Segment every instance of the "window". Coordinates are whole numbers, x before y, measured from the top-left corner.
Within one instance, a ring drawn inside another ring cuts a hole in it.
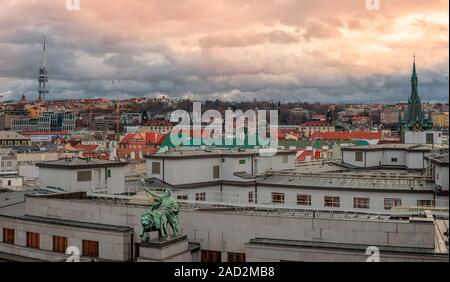
[[[284,164],[288,163],[289,159],[288,160],[288,155],[283,155],[282,158],[282,163]]]
[[[369,209],[369,198],[354,198],[354,208],[367,209]]]
[[[206,199],[206,193],[204,192],[199,192],[201,193],[197,193],[195,194],[196,198],[196,201],[205,201]]]
[[[418,200],[417,202],[417,206],[422,207],[432,207],[434,206],[433,201],[434,200]]]
[[[83,249],[82,256],[93,257],[98,257],[99,255],[98,247],[98,243],[97,241],[84,240],[82,241]]]
[[[78,171],[77,174],[77,180],[78,182],[82,182],[91,181],[92,179],[92,171]]]
[[[15,230],[13,229],[3,228],[3,242],[9,244],[14,244],[15,242]]]
[[[391,158],[391,162],[397,162],[399,160],[396,158]]]
[[[397,198],[385,198],[384,201],[384,209],[389,210],[393,207],[400,206],[402,205],[402,203],[401,199]]]
[[[107,177],[110,178],[111,178],[112,173],[111,170],[112,169],[107,169]]]
[[[253,203],[254,201],[254,193],[253,191],[249,191],[248,194],[248,201],[249,203]]]
[[[159,174],[161,173],[160,168],[160,162],[152,162],[152,174]]]
[[[311,195],[297,195],[297,205],[305,205],[310,206],[311,204]]]
[[[363,160],[363,152],[355,152],[355,161],[358,162],[362,162]]]
[[[40,236],[38,233],[28,232],[26,234],[26,246],[31,248],[35,248],[39,249],[40,245]]]
[[[188,195],[178,195],[177,198],[179,200],[188,200]]]
[[[65,253],[66,249],[67,249],[68,245],[67,237],[53,236],[53,250],[54,252]]]
[[[220,166],[213,166],[213,178],[216,179],[220,178]]]
[[[201,250],[201,262],[221,262],[221,252],[219,251]]]
[[[426,133],[426,144],[433,144],[434,142],[434,137],[433,133]]]
[[[324,206],[327,207],[340,207],[340,198],[338,197],[329,196],[325,196],[324,199]]]
[[[7,186],[11,186],[11,180],[8,180],[8,182]]]
[[[236,253],[228,252],[227,256],[228,258],[228,262],[245,262],[245,257],[246,259],[245,253]]]
[[[279,193],[273,192],[272,195],[272,203],[283,204],[284,204],[285,200],[285,196],[284,193]]]
[[[246,162],[246,160],[239,160],[239,164],[242,165],[244,165]]]

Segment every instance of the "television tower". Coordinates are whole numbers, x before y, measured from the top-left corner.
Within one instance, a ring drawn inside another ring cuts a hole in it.
[[[39,87],[38,91],[39,95],[38,101],[42,102],[43,101],[45,100],[45,95],[49,93],[49,92],[46,85],[48,81],[47,62],[47,58],[46,41],[46,37],[44,34],[43,41],[43,49],[42,60],[41,65],[39,69],[39,74],[38,79],[39,83]]]

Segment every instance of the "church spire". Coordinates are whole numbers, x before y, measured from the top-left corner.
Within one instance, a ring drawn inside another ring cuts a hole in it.
[[[414,52],[413,63],[413,71],[412,75],[411,80],[413,87],[417,88],[418,83],[418,79],[416,69],[416,56]]]

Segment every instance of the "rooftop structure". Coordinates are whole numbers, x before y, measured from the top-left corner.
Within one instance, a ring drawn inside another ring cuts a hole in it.
[[[117,194],[121,194],[125,192],[125,167],[127,163],[123,162],[88,158],[84,159],[77,158],[71,159],[67,158],[62,160],[43,162],[36,164],[39,169],[40,188],[58,192],[74,192],[85,191],[101,193]]]
[[[95,168],[116,167],[124,167],[128,163],[124,162],[107,160],[88,158],[84,159],[78,158],[69,159],[67,159],[38,163],[37,166],[43,168],[66,169],[82,169]]]
[[[181,203],[179,216],[183,231],[191,242],[197,242],[203,256],[195,255],[195,249],[189,248],[194,261],[211,262],[214,256],[214,261],[225,261],[234,262],[237,255],[240,261],[256,262],[262,261],[364,261],[368,258],[365,252],[367,246],[380,246],[381,261],[448,261],[448,232],[448,219],[434,218],[426,211],[415,216],[405,214],[400,217],[354,213],[318,212],[279,208],[267,209],[244,207],[215,206],[208,204],[191,204]],[[66,258],[58,251],[58,246],[51,236],[63,237],[73,245],[83,250],[81,261],[98,260],[130,261],[139,260],[140,253],[133,252],[142,244],[139,237],[141,214],[148,208],[148,204],[136,204],[132,197],[103,195],[88,195],[84,192],[47,195],[28,195],[23,202],[3,208],[0,202],[0,227],[7,229],[6,236],[0,243],[0,258],[7,254],[18,259],[32,258],[47,261],[60,261]],[[31,232],[42,239],[38,245],[28,246],[25,240],[26,232]]]

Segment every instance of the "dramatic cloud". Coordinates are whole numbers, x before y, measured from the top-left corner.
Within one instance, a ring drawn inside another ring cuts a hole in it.
[[[131,0],[123,1],[101,0],[81,0],[81,11],[66,11],[65,0],[0,0],[0,94],[5,99],[19,99],[22,94],[34,99],[37,95],[37,73],[40,61],[43,33],[48,36],[49,99],[95,97],[151,97],[164,93],[173,97],[190,97],[198,99],[250,100],[254,98],[260,99],[332,102],[390,102],[405,101],[410,93],[409,82],[413,52],[417,57],[421,96],[428,101],[448,101],[449,25],[448,0],[381,0],[381,11],[367,11],[364,0],[316,1],[304,0],[217,0],[213,1],[193,0]]]

